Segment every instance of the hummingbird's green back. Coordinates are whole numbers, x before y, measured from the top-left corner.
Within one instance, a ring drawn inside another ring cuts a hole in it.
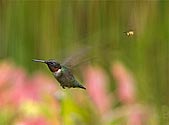
[[[70,69],[65,66],[61,66],[61,75],[60,76],[56,76],[54,73],[54,75],[57,80],[63,88],[68,87],[69,88],[73,87],[74,88],[80,88],[87,89],[81,85],[75,78],[72,73]]]

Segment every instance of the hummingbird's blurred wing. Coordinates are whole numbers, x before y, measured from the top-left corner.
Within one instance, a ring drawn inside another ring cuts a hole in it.
[[[88,58],[87,57],[87,56],[91,49],[90,47],[82,49],[81,49],[75,53],[71,55],[71,56],[66,59],[65,60],[62,64],[63,65],[64,65],[71,69],[78,65],[87,61],[92,60]]]

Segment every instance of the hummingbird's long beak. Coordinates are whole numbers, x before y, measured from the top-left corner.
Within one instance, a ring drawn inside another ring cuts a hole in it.
[[[37,62],[46,63],[46,61],[45,60],[33,59],[32,60],[32,61]]]

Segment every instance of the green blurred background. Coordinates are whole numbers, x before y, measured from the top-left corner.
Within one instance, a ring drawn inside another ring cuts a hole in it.
[[[93,65],[97,65],[105,70],[108,75],[108,77],[112,79],[111,84],[109,84],[109,91],[113,92],[116,88],[114,79],[110,74],[110,69],[111,65],[114,60],[119,60],[134,74],[134,78],[136,82],[136,96],[140,103],[155,107],[156,118],[155,119],[160,122],[155,124],[165,124],[169,123],[169,94],[168,90],[169,86],[169,79],[168,75],[169,71],[169,58],[168,54],[169,48],[169,2],[160,1],[119,1],[114,0],[110,1],[98,0],[93,1],[83,0],[62,0],[42,1],[36,0],[32,1],[16,0],[12,1],[8,0],[2,0],[0,3],[0,61],[7,60],[13,62],[20,67],[26,69],[30,74],[37,70],[49,73],[48,69],[44,65],[36,64],[31,61],[34,58],[45,59],[54,58],[58,60],[61,60],[71,53],[79,49],[79,48],[92,47],[91,57],[97,57],[96,61],[92,61]],[[135,34],[132,36],[128,36],[123,32],[133,30]],[[113,124],[124,124],[118,122]]]

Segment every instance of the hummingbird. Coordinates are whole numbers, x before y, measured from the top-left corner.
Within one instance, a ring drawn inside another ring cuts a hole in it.
[[[38,62],[39,62],[47,64],[47,65],[49,69],[53,74],[57,81],[59,82],[63,89],[65,89],[65,87],[70,88],[76,88],[87,89],[77,81],[73,74],[71,70],[71,68],[70,68],[63,63],[63,64],[60,63],[53,59],[45,60],[34,59],[31,61]]]

